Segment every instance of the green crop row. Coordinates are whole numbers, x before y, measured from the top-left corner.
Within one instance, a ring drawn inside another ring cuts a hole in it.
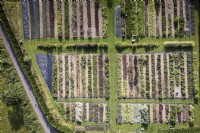
[[[58,32],[58,36],[59,38],[62,37],[62,14],[61,5],[61,1],[57,1],[57,24]]]
[[[69,16],[68,7],[68,1],[64,1],[65,11],[65,38],[69,38],[69,17],[68,14]]]
[[[195,45],[193,41],[166,41],[165,43],[164,41],[164,46],[167,47],[194,47],[194,45]]]

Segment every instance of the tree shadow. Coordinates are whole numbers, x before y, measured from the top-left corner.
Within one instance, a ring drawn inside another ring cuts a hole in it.
[[[8,113],[8,118],[10,123],[12,127],[12,131],[13,130],[17,131],[18,130],[22,127],[24,126],[23,113],[23,112],[20,108],[20,106],[12,106],[12,110],[9,110]]]
[[[174,48],[173,47],[169,48],[165,48],[165,52],[170,52],[183,51],[188,51],[189,52],[193,50],[193,48],[191,47],[187,47],[183,48],[179,47]]]
[[[146,131],[148,128],[148,124],[142,124],[142,126]]]

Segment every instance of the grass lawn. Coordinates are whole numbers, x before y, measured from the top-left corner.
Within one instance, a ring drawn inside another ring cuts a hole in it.
[[[0,118],[1,132],[4,133],[26,133],[28,132],[25,126],[24,125],[23,119],[22,110],[21,111],[16,108],[11,107],[7,107],[0,99],[0,116],[1,120]]]
[[[22,110],[19,110],[18,107],[9,107],[5,105],[2,101],[1,99],[0,102],[0,118],[1,132],[4,133],[24,133],[28,132],[24,125],[23,119]],[[7,86],[7,84],[5,80],[2,76],[1,74],[0,77],[0,94],[1,94],[6,90]]]

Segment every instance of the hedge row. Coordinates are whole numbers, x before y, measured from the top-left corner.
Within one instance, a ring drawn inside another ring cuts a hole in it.
[[[167,47],[194,47],[194,42],[192,41],[166,41],[165,43],[164,41],[164,46]]]
[[[87,43],[89,44],[67,44],[66,48],[99,48],[97,47],[102,48],[108,48],[108,44],[104,43],[105,44],[100,43],[92,44]]]
[[[199,127],[197,128],[184,128],[180,129],[166,130],[160,130],[157,132],[162,133],[200,133],[200,128]]]
[[[115,45],[116,48],[129,48],[133,47],[131,48],[138,47],[157,47],[155,48],[159,47],[159,44],[151,43],[136,43],[132,44],[130,43],[126,43],[116,42]]]
[[[51,49],[62,48],[62,45],[56,44],[41,44],[37,45],[37,48],[40,49]]]
[[[59,124],[59,120],[57,119],[55,120],[53,116],[49,110],[45,102],[45,100],[42,94],[41,95],[41,90],[37,84],[36,74],[33,70],[31,66],[31,63],[24,62],[24,60],[23,60],[26,55],[22,51],[20,45],[19,45],[17,40],[10,26],[4,13],[5,12],[0,12],[0,18],[1,22],[3,25],[8,38],[12,48],[14,52],[16,57],[17,57],[18,61],[24,72],[32,88],[43,111],[47,119],[51,125],[51,126],[55,128],[61,132],[72,132],[72,130],[67,127],[63,126],[64,125]],[[2,5],[0,5],[0,10],[4,10],[2,8]]]

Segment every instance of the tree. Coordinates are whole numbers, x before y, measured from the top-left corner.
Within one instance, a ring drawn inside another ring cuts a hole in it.
[[[4,92],[2,96],[3,100],[4,103],[8,106],[12,106],[19,105],[22,101],[21,95],[19,91],[15,91],[15,89],[13,88],[11,89],[9,89]]]
[[[107,6],[110,8],[112,8],[113,2],[112,0],[107,0]]]

